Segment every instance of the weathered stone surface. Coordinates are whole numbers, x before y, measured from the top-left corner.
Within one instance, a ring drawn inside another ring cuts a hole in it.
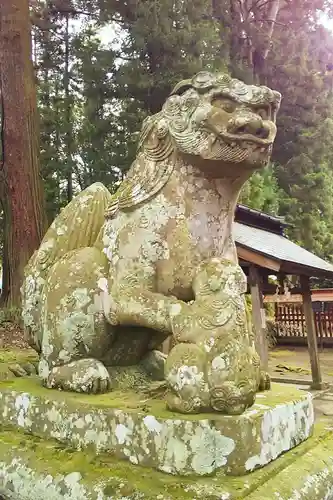
[[[12,382],[3,382],[0,386],[0,412],[1,422],[45,438],[54,438],[75,449],[93,448],[97,453],[106,452],[137,465],[154,468],[169,474],[190,475],[209,475],[222,468],[228,474],[237,475],[246,473],[265,465],[309,437],[313,429],[313,409],[311,395],[294,389],[276,386],[271,393],[262,394],[253,407],[237,417],[209,414],[181,417],[164,409],[163,400],[144,398],[136,393],[124,393],[115,391],[112,395],[94,396],[84,396],[62,393],[53,393],[51,401],[47,390],[39,387],[37,381],[18,379]]]
[[[38,368],[38,357],[35,351],[31,349],[23,349],[14,348],[10,349],[0,349],[0,381],[10,379],[16,376],[22,376],[26,377],[30,375],[36,375]]]
[[[93,500],[236,500],[244,499],[255,500],[332,500],[333,492],[333,444],[332,433],[320,425],[315,430],[315,435],[264,468],[242,477],[225,476],[221,471],[214,477],[207,478],[167,476],[149,468],[136,467],[124,461],[119,461],[104,453],[96,457],[91,450],[80,452],[65,448],[55,441],[44,441],[37,438],[8,430],[0,431],[0,487],[12,492],[11,500]]]
[[[81,392],[103,393],[113,387],[112,379],[103,366],[122,366],[137,365],[170,334],[176,342],[166,366],[166,379],[169,389],[167,404],[170,409],[182,413],[213,411],[229,414],[240,414],[253,404],[256,392],[270,388],[269,376],[261,371],[245,309],[246,278],[238,264],[232,233],[234,211],[241,188],[254,171],[265,166],[270,156],[276,133],[275,121],[281,98],[280,94],[265,87],[247,85],[225,74],[202,72],[177,85],[159,113],[145,119],[140,136],[137,156],[126,178],[113,197],[102,184],[93,184],[71,202],[54,221],[27,267],[22,291],[23,317],[29,340],[40,355],[39,373],[46,387]]]

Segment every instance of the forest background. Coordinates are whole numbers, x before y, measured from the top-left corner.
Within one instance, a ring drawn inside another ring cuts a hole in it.
[[[254,174],[243,190],[240,201],[253,208],[284,217],[291,224],[286,232],[292,240],[329,261],[333,260],[333,33],[328,27],[333,15],[331,1],[318,0],[31,0],[28,9],[28,0],[0,0],[0,21],[5,22],[11,5],[21,11],[16,35],[21,36],[25,28],[32,41],[33,74],[29,75],[29,50],[15,59],[15,40],[9,36],[16,30],[13,23],[0,33],[0,95],[2,102],[2,146],[0,188],[4,289],[1,305],[19,305],[19,289],[24,265],[38,244],[47,226],[76,193],[98,180],[114,193],[135,156],[137,135],[144,117],[159,110],[174,84],[203,69],[220,70],[251,83],[264,84],[282,92],[283,100],[278,120],[278,134],[271,163],[264,171]],[[17,126],[24,109],[20,109],[19,91],[28,93],[25,85],[31,76],[29,112],[34,108],[33,92],[36,87],[39,127],[30,127],[25,156],[31,160],[22,163],[14,180],[15,165],[9,168],[10,128]],[[21,217],[26,189],[24,179],[33,186],[26,194],[26,204],[31,203],[34,223],[28,211]],[[13,52],[16,71],[20,70],[24,77],[13,79]],[[11,99],[13,112],[4,113]],[[35,175],[33,183],[29,177],[33,169]],[[29,225],[35,224],[34,231],[27,231]]]

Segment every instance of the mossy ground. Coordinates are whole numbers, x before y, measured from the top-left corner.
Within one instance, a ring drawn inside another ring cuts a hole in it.
[[[20,432],[2,428],[0,432],[0,456],[8,462],[15,457],[20,457],[24,463],[38,474],[56,476],[69,474],[73,472],[80,472],[82,476],[82,483],[86,486],[103,483],[104,494],[118,498],[124,497],[135,498],[137,493],[143,494],[145,499],[154,500],[158,498],[167,499],[194,499],[198,498],[213,499],[219,499],[228,493],[230,499],[255,498],[262,500],[269,497],[256,496],[255,493],[265,487],[266,483],[278,484],[283,491],[292,491],[293,485],[300,481],[313,470],[316,464],[312,461],[316,455],[321,461],[325,460],[324,452],[329,457],[333,457],[333,440],[331,432],[319,425],[316,429],[313,437],[276,460],[264,468],[242,477],[231,477],[219,472],[215,477],[202,479],[172,476],[152,470],[131,465],[106,454],[96,456],[92,451],[86,450],[82,452],[74,451],[55,441],[46,441]],[[298,471],[298,477],[290,477],[288,482],[280,479],[281,473],[287,471],[289,466]]]
[[[60,474],[66,475],[72,472],[80,472],[85,485],[103,484],[105,494],[115,499],[124,497],[137,498],[154,499],[195,499],[203,498],[210,500],[223,498],[257,500],[276,498],[267,495],[275,487],[278,492],[292,492],[295,485],[301,485],[304,478],[317,468],[325,467],[325,460],[330,461],[333,456],[333,437],[327,422],[320,422],[316,425],[313,437],[280,457],[265,467],[243,477],[231,477],[219,472],[214,477],[208,478],[170,476],[150,469],[132,465],[106,454],[97,455],[90,449],[80,452],[69,449],[62,444],[52,440],[45,440],[7,428],[0,429],[0,462],[5,456],[6,462],[15,457],[21,457],[24,464],[43,476],[50,474],[54,477]],[[211,418],[213,414],[193,416],[183,416],[166,411],[163,399],[154,399],[138,393],[117,391],[103,395],[84,395],[47,390],[41,386],[40,381],[35,377],[1,380],[0,390],[13,390],[19,392],[26,392],[48,399],[65,400],[72,404],[100,408],[120,408],[128,411],[148,413],[161,417],[194,419]],[[273,384],[273,391],[264,393],[265,398],[259,397],[256,402],[269,406],[295,399],[295,389],[284,385]],[[1,352],[0,361],[5,363],[18,362],[18,357],[13,358],[13,352]],[[31,352],[21,354],[20,362],[33,361],[33,356]],[[214,418],[220,417],[215,414]]]
[[[223,419],[226,417],[217,413],[201,413],[197,415],[182,415],[178,413],[174,413],[167,410],[164,399],[160,397],[152,398],[149,394],[126,390],[126,391],[115,390],[106,394],[98,395],[85,395],[61,391],[51,390],[44,388],[37,377],[30,377],[28,378],[19,378],[8,380],[2,380],[0,383],[0,390],[4,390],[8,389],[19,392],[24,392],[47,399],[52,399],[58,401],[65,401],[69,404],[87,406],[98,408],[115,408],[124,410],[128,412],[140,412],[150,414],[162,418],[169,418],[193,420],[201,420],[205,419],[216,420]],[[267,407],[271,407],[291,401],[299,399],[301,392],[293,387],[277,384],[272,384],[272,390],[261,393],[257,396],[256,403]]]

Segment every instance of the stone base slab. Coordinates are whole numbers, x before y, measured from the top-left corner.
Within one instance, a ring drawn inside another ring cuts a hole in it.
[[[333,434],[322,427],[316,427],[314,436],[265,467],[245,476],[226,476],[221,470],[213,477],[206,478],[169,476],[148,468],[135,467],[129,463],[103,453],[96,457],[92,450],[78,451],[68,450],[58,442],[51,440],[46,441],[38,438],[7,430],[0,430],[0,492],[6,491],[5,498],[16,500],[110,500],[200,500],[204,499],[215,500],[296,500],[333,500]]]
[[[210,475],[221,469],[228,475],[241,475],[262,467],[307,439],[312,434],[314,418],[311,394],[292,388],[273,384],[272,390],[258,395],[255,405],[239,417],[225,416],[218,414],[182,415],[166,411],[163,399],[150,399],[143,394],[114,392],[100,396],[91,395],[87,396],[48,390],[41,387],[38,380],[29,378],[0,382],[0,424],[48,439],[55,439],[73,449],[80,450],[91,448],[96,453],[106,453],[119,459],[124,459],[134,464],[177,475]]]

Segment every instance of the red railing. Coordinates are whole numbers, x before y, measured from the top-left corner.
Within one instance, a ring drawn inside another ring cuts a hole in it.
[[[299,343],[306,344],[306,327],[302,304],[281,304],[276,304],[275,313],[277,339],[278,343]],[[314,317],[316,332],[318,340],[318,344],[333,344],[333,303],[329,302],[315,302],[313,305]]]

